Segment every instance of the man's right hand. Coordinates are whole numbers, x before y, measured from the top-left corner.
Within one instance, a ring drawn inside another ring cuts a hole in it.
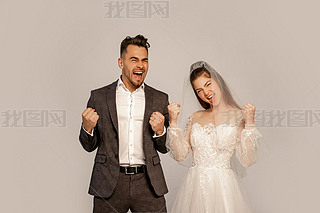
[[[96,109],[88,108],[82,113],[83,128],[88,132],[89,132],[91,135],[92,131],[96,125],[99,118],[99,116],[95,110]]]

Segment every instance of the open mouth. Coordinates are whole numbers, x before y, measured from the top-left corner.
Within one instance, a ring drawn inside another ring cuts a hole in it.
[[[212,103],[213,102],[213,98],[214,94],[213,94],[209,96],[208,95],[207,100],[208,100]]]
[[[142,76],[143,75],[143,71],[137,71],[132,73],[137,76]]]

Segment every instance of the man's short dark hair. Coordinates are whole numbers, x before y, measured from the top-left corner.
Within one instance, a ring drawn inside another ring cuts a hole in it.
[[[144,47],[147,51],[148,53],[148,49],[150,46],[150,44],[146,41],[149,40],[142,35],[140,34],[133,37],[128,36],[121,42],[120,51],[120,57],[122,57],[125,52],[126,54],[127,46],[130,45],[135,45],[140,47]]]

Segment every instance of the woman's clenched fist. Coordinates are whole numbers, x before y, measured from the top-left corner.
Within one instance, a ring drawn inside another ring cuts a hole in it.
[[[170,126],[177,125],[178,116],[180,112],[180,104],[173,103],[169,105],[168,106],[169,120]]]
[[[242,115],[246,124],[251,124],[252,126],[255,122],[254,120],[256,107],[253,104],[249,103],[247,104],[243,107],[241,111],[242,113]]]

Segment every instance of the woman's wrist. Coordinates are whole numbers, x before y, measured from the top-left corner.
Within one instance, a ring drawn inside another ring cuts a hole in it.
[[[255,128],[255,122],[249,122],[245,123],[245,129],[251,129]]]
[[[170,122],[169,120],[169,127],[173,128],[177,128],[178,126],[176,121],[175,121]]]

